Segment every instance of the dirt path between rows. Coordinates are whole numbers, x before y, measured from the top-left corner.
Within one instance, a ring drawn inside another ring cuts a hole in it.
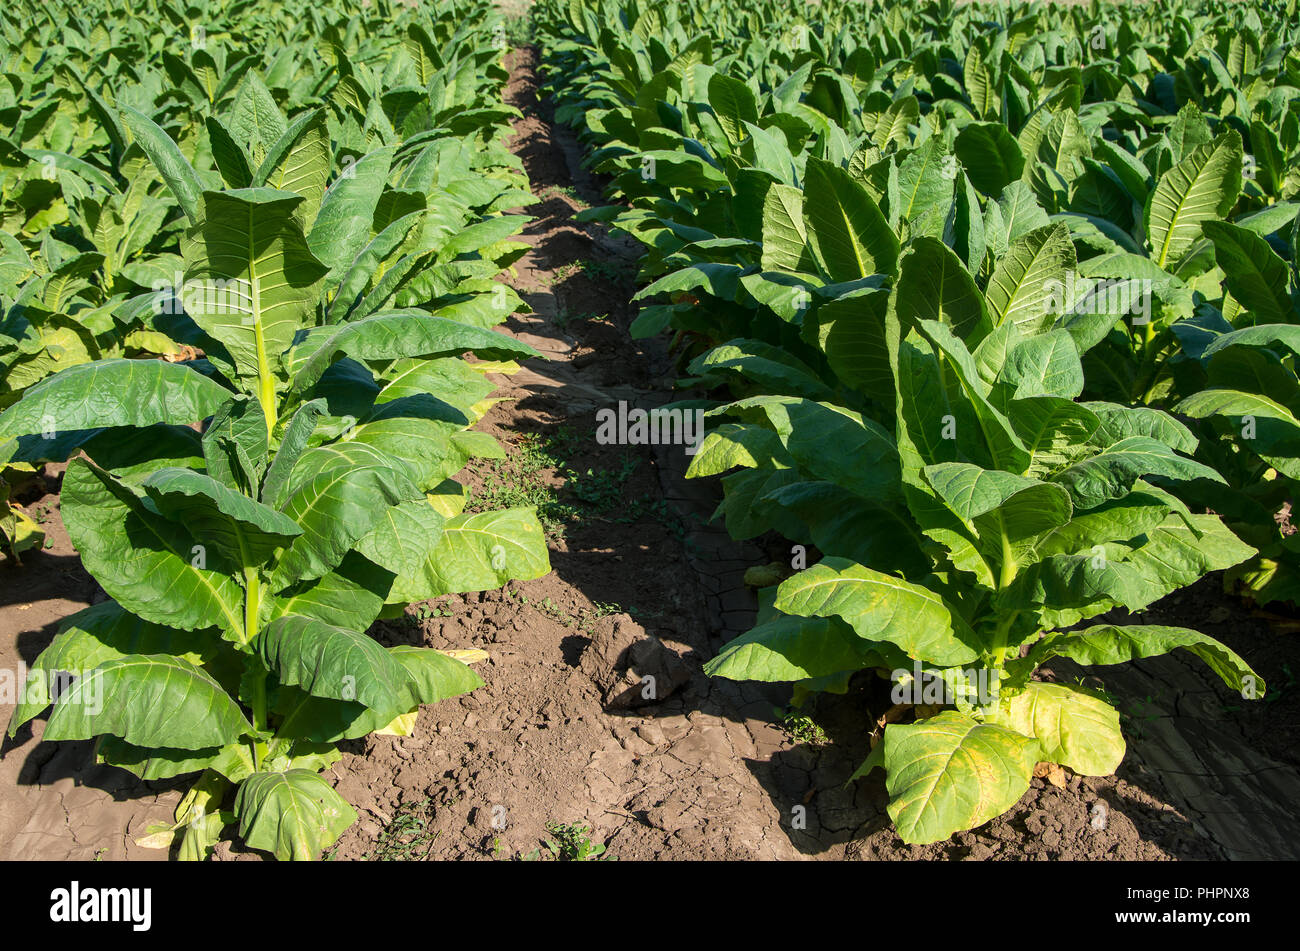
[[[536,99],[532,52],[515,53],[507,100],[524,112],[513,145],[541,202],[526,210],[535,217],[521,238],[531,246],[509,280],[533,311],[513,318],[505,328],[547,355],[513,375],[496,377],[503,399],[479,425],[515,454],[542,439],[565,455],[565,475],[543,471],[562,502],[572,501],[578,513],[551,543],[552,574],[496,592],[438,600],[443,615],[387,629],[391,638],[443,648],[482,647],[491,657],[478,668],[487,685],[471,695],[423,709],[413,738],[372,737],[336,767],[341,790],[364,816],[336,850],[340,858],[393,854],[394,830],[408,829],[407,842],[428,839],[429,858],[516,857],[537,849],[549,823],[585,825],[592,839],[620,858],[797,858],[769,789],[766,762],[789,743],[772,722],[777,694],[763,688],[711,681],[699,669],[720,643],[721,624],[743,631],[755,606],[740,577],[757,556],[698,524],[714,505],[708,487],[693,490],[679,476],[688,461],[683,447],[599,446],[595,413],[603,407],[660,405],[672,399],[670,366],[662,352],[642,351],[627,338],[635,250],[596,227],[573,221],[576,211],[599,200],[599,189],[580,167],[577,142],[553,125]],[[654,677],[654,699],[645,697],[645,676]]]

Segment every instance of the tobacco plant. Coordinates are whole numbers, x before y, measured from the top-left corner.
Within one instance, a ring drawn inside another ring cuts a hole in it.
[[[1155,8],[893,4],[864,20],[860,4],[827,3],[798,12],[774,3],[742,11],[707,0],[666,9],[634,0],[605,0],[599,12],[544,2],[533,19],[555,38],[545,64],[561,118],[575,125],[620,204],[589,211],[645,245],[636,336],[672,331],[688,375],[715,423],[688,474],[724,476],[720,516],[737,539],[775,533],[822,556],[760,597],[760,625],[725,647],[706,669],[717,676],[795,682],[797,692],[844,689],[853,673],[874,668],[906,688],[861,772],[883,765],[897,829],[906,841],[934,841],[997,816],[1018,800],[1040,760],[1096,775],[1113,772],[1125,750],[1116,709],[1093,691],[1034,678],[1038,666],[1055,655],[1100,665],[1188,648],[1245,696],[1261,695],[1260,681],[1230,649],[1195,631],[1130,623],[1123,617],[1216,570],[1252,567],[1256,553],[1204,506],[1229,494],[1217,467],[1229,442],[1161,411],[1213,416],[1211,406],[1179,400],[1205,385],[1210,348],[1254,345],[1252,387],[1282,346],[1276,333],[1245,329],[1254,321],[1235,294],[1288,310],[1300,132],[1290,88],[1300,76],[1292,23],[1275,10],[1204,3]],[[1281,449],[1290,436],[1270,418],[1254,450]],[[1262,282],[1242,259],[1273,246]]]
[[[1244,697],[1259,697],[1264,686],[1237,654],[1203,633],[1177,627],[1111,622],[1080,628],[1078,623],[1116,609],[1139,612],[1164,595],[1254,553],[1213,515],[1195,515],[1163,486],[1197,478],[1222,479],[1189,457],[1197,441],[1183,425],[1159,411],[1081,400],[1080,330],[1059,327],[995,337],[998,324],[958,337],[958,312],[984,321],[983,298],[969,278],[957,278],[940,297],[941,320],[916,285],[901,284],[891,297],[887,326],[896,396],[897,427],[893,433],[841,406],[790,397],[751,397],[714,411],[733,420],[708,435],[690,470],[695,477],[745,467],[726,479],[728,523],[749,498],[779,507],[785,523],[803,521],[824,558],[779,584],[753,630],[727,644],[705,670],[731,679],[798,682],[805,688],[838,689],[857,671],[876,668],[904,687],[903,716],[888,724],[859,776],[880,765],[886,772],[890,814],[905,842],[932,842],[981,824],[1009,809],[1027,789],[1037,762],[1059,763],[1082,775],[1110,775],[1125,753],[1118,712],[1104,696],[1078,685],[1035,680],[1038,665],[1062,655],[1082,664],[1110,664],[1184,648],[1199,657]],[[989,364],[985,344],[1007,349],[1005,359]]]

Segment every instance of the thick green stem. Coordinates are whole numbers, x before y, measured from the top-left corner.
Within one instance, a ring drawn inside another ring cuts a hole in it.
[[[1002,550],[1002,558],[999,582],[999,590],[1006,589],[1014,580],[1018,571],[1018,567],[1007,536],[1004,529],[1001,534]]]
[[[1004,524],[1000,528],[1002,555],[998,588],[1003,591],[1010,586],[1016,577],[1018,568]],[[1011,625],[1019,611],[1012,611],[1005,614],[999,621],[996,629],[992,655],[995,666],[1000,670],[1005,661],[1006,646],[1008,639]]]
[[[266,672],[258,658],[253,658],[251,707],[252,705],[254,730],[257,735],[251,744],[255,770],[259,768],[266,750],[266,743],[260,737],[268,730],[267,710]],[[245,605],[244,644],[250,647],[258,634],[260,609],[260,578],[255,567],[245,567],[245,580],[246,584]]]
[[[257,351],[259,375],[259,401],[265,417],[269,440],[272,436],[278,418],[275,389],[275,381],[266,358],[262,328],[259,322],[255,327],[255,334]]]

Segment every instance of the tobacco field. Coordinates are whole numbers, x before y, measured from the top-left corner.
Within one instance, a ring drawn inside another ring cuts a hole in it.
[[[1300,23],[1295,2],[1049,3],[643,0],[225,2],[20,0],[0,23],[0,702],[7,722],[0,769],[0,859],[1200,859],[1297,857],[1300,536],[1291,521],[1300,469]]]

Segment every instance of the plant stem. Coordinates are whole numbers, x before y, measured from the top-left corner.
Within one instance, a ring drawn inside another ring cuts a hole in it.
[[[1005,530],[1005,526],[1002,526],[1001,535],[1002,556],[999,583],[999,591],[1007,588],[1014,580],[1018,571],[1018,567]]]
[[[266,745],[259,736],[267,730],[267,709],[266,672],[259,658],[253,655],[252,685],[253,695],[251,699],[254,731],[258,736],[253,740],[252,749],[255,769],[259,770]],[[245,645],[251,645],[258,633],[260,606],[260,578],[255,567],[247,566],[244,571],[246,584],[245,607]]]

